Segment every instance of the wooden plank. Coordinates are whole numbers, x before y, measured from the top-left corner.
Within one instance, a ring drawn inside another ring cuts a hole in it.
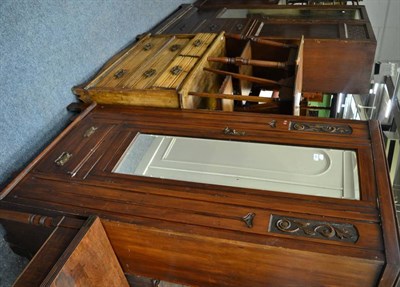
[[[45,286],[61,287],[72,286],[119,286],[123,287],[129,285],[123,273],[105,232],[99,218],[96,218],[87,230],[83,229],[75,240],[80,240],[75,247],[76,242],[72,242],[63,255],[65,258],[69,252],[66,262],[59,262],[59,265],[62,265],[58,272],[50,273],[45,280]],[[60,267],[56,266],[52,269],[57,269]],[[83,238],[79,237],[84,233]]]
[[[289,286],[294,284],[303,286],[322,285],[330,285],[334,286],[338,284],[338,278],[349,286],[374,286],[383,267],[383,263],[378,261],[357,259],[344,256],[319,255],[310,251],[304,251],[285,249],[279,247],[258,245],[230,240],[212,238],[186,233],[181,233],[139,226],[131,224],[120,223],[104,220],[103,224],[124,270],[126,272],[182,284],[202,286]]]
[[[75,237],[79,229],[61,228],[56,228],[50,236],[17,279],[13,286],[18,287],[27,287],[31,286],[34,287],[39,286],[46,277],[53,267],[57,262],[74,237]]]

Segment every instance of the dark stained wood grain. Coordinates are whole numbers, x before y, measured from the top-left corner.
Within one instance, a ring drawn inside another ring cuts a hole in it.
[[[148,277],[155,277],[177,283],[199,286],[287,286],[299,284],[303,286],[340,286],[338,280],[345,282],[347,286],[374,286],[383,263],[338,256],[312,254],[308,251],[287,250],[283,253],[279,251],[280,247],[257,245],[229,240],[218,239],[181,233],[107,221],[103,221],[104,226],[125,272],[134,273]],[[127,236],[120,236],[122,230]]]
[[[325,281],[332,285],[339,278],[357,286],[373,286],[379,282],[395,282],[398,261],[398,231],[394,226],[393,202],[388,184],[378,123],[343,120],[318,119],[280,115],[270,115],[189,110],[161,109],[99,105],[49,149],[24,177],[15,186],[1,202],[67,215],[82,216],[96,215],[106,220],[105,227],[111,243],[125,272],[182,284],[214,286],[243,286],[246,279],[252,287],[269,281],[273,286],[290,285],[289,277],[282,273],[292,270],[294,278],[303,285],[321,285]],[[348,200],[215,185],[111,173],[114,167],[138,131],[142,133],[188,136],[215,139],[258,142],[352,150],[356,151],[359,170],[361,200]],[[356,229],[358,238],[355,242],[269,232],[272,216],[298,218],[305,222],[326,222],[334,224],[351,224]],[[292,121],[316,124],[349,126],[351,134],[331,134],[326,132],[289,130]],[[75,160],[61,167],[54,164],[54,160],[65,148],[73,150]],[[223,131],[227,127],[246,132],[244,136],[226,135]],[[247,227],[242,218],[249,213],[255,214],[252,228]],[[83,137],[91,126],[99,127],[89,138]],[[275,127],[268,124],[273,120],[277,122]],[[315,275],[310,277],[311,265]]]
[[[378,199],[380,203],[382,220],[383,238],[386,248],[387,267],[384,272],[380,282],[381,286],[394,286],[398,280],[400,275],[400,242],[399,223],[396,214],[396,210],[394,206],[394,197],[388,173],[383,171],[387,170],[387,163],[384,150],[382,132],[376,133],[372,132],[376,130],[382,131],[378,122],[371,122],[370,125],[371,135],[374,140],[372,146],[374,157],[374,161],[376,162],[375,171],[377,178],[377,184],[380,188],[378,190]]]

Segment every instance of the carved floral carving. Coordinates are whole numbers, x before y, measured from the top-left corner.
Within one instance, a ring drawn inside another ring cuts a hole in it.
[[[348,125],[337,125],[329,124],[313,123],[291,122],[290,121],[289,129],[292,130],[310,132],[318,132],[334,134],[352,134],[352,128]]]
[[[353,224],[325,222],[305,219],[294,218],[272,215],[271,222],[270,230],[268,231],[275,233],[288,234],[313,238],[341,241],[350,242],[355,243],[358,239],[359,236],[357,230]]]

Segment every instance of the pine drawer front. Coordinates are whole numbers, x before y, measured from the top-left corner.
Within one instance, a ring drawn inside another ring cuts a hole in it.
[[[192,85],[198,85],[196,81],[187,79],[200,74],[205,74],[202,69],[202,65],[208,65],[207,57],[216,53],[209,53],[215,50],[216,42],[220,42],[222,35],[201,33],[194,35],[157,35],[153,36],[147,35],[132,47],[114,57],[96,77],[87,84],[74,88],[75,92],[83,102],[96,102],[102,104],[117,104],[176,108],[180,108],[180,93],[179,89],[188,83]],[[200,83],[200,91],[206,84],[210,76],[207,72],[207,81]],[[222,43],[217,43],[219,47]]]
[[[86,86],[86,90],[93,87],[114,88],[123,86],[127,79],[131,78],[139,68],[149,60],[159,53],[160,48],[167,45],[172,41],[172,37],[145,37],[114,62],[110,67],[101,73],[92,81]]]
[[[159,88],[178,89],[182,82],[193,68],[196,63],[197,63],[198,59],[197,57],[179,56],[172,62],[161,76],[156,81],[153,86],[155,88]]]
[[[45,156],[45,160],[39,163],[34,170],[38,172],[61,174],[67,177],[74,177],[87,163],[91,162],[91,158],[109,136],[115,125],[111,124],[101,125],[89,121],[84,125],[82,125],[72,132],[70,137],[63,138],[58,146],[54,148],[54,151]]]
[[[214,40],[216,38],[217,34],[203,33],[198,33],[181,52],[180,55],[184,56],[201,57]]]
[[[140,67],[127,78],[121,82],[121,83],[118,87],[126,89],[145,89],[150,88],[155,81],[163,74],[166,68],[175,58],[179,53],[183,47],[187,45],[190,39],[188,38],[173,38],[164,45],[158,49],[154,55],[146,60]]]
[[[184,109],[197,109],[201,104],[201,98],[189,95],[190,91],[198,92],[206,91],[210,93],[218,93],[220,86],[219,79],[218,81],[219,75],[203,71],[203,67],[218,69],[221,67],[221,63],[210,62],[206,59],[209,57],[222,57],[225,53],[225,42],[224,31],[215,37],[212,42],[194,67],[179,89],[179,93],[180,107]]]

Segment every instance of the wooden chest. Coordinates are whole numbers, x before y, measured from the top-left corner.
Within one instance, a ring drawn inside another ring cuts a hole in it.
[[[380,130],[378,122],[319,119],[281,115],[270,115],[213,111],[163,109],[138,107],[93,105],[70,126],[1,193],[2,204],[22,207],[26,210],[66,215],[71,217],[94,215],[101,217],[107,235],[125,274],[133,274],[187,285],[204,286],[394,286],[400,271],[399,234]]]
[[[183,6],[172,15],[153,29],[150,33],[159,34],[209,32],[225,31],[248,36],[256,36],[274,40],[285,39],[297,39],[304,36],[304,73],[303,90],[308,92],[368,94],[376,47],[376,40],[365,6],[313,5],[270,5],[272,1],[260,1],[256,0],[242,1],[198,1],[193,5]],[[252,23],[247,26],[242,23]],[[237,27],[247,27],[242,30]]]
[[[202,68],[211,66],[215,68],[216,64],[208,64],[207,57],[212,56],[219,56],[224,54],[225,44],[223,34],[202,33],[194,35],[176,35],[166,36],[162,35],[154,36],[147,35],[140,39],[137,43],[118,54],[89,82],[73,89],[74,93],[84,102],[92,102],[147,106],[176,108],[180,107],[189,108],[196,106],[196,101],[186,94],[190,90],[207,90],[214,93],[218,90],[216,76],[204,74]]]
[[[303,55],[303,39],[274,41],[242,36],[235,34],[220,34],[201,33],[194,35],[169,35],[145,36],[138,43],[117,55],[90,81],[73,89],[80,99],[88,104],[93,101],[103,104],[117,104],[190,109],[203,108],[217,110],[279,113],[299,115],[302,85]],[[270,95],[267,99],[261,95],[266,91],[276,94],[274,98]]]

